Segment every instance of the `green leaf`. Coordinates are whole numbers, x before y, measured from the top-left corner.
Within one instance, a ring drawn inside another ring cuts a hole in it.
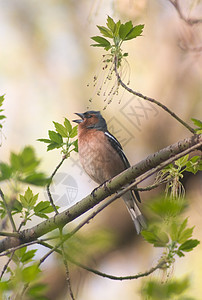
[[[64,137],[68,137],[68,132],[66,127],[59,123],[53,121],[56,131],[63,137],[66,138]]]
[[[40,160],[37,159],[33,147],[29,146],[26,146],[19,154],[14,154],[16,153],[11,152],[10,159],[11,168],[16,171],[25,173],[29,173],[34,171],[40,163]]]
[[[191,239],[189,240],[188,240],[182,244],[179,248],[180,251],[183,251],[188,252],[193,250],[193,248],[194,248],[201,242],[195,239]]]
[[[144,25],[138,25],[134,27],[133,27],[129,33],[127,35],[124,40],[130,40],[136,38],[136,37],[141,35],[142,31],[143,31]]]
[[[184,257],[185,256],[183,252],[179,250],[177,250],[176,253],[179,257]]]
[[[38,203],[34,208],[35,215],[41,218],[44,218],[48,219],[48,216],[46,214],[53,212],[54,210],[49,201],[42,201]]]
[[[50,138],[52,142],[57,143],[59,145],[61,145],[63,142],[62,136],[58,133],[57,133],[54,131],[50,130],[48,131],[49,137]]]
[[[72,128],[72,126],[70,122],[67,118],[65,118],[64,125],[67,130],[68,133],[71,132]]]
[[[146,241],[152,244],[156,243],[158,240],[155,234],[154,233],[149,231],[143,230],[142,232],[141,230],[141,235],[143,236]]]
[[[186,168],[185,170],[189,172],[192,172],[194,174],[198,173],[197,172],[202,170],[202,161],[201,157],[197,156],[195,156],[191,158],[187,163]]]
[[[0,284],[0,294],[1,296],[1,292],[10,290],[10,279],[7,281],[1,281]]]
[[[121,25],[121,21],[119,20],[115,25],[114,37],[119,39],[119,30]]]
[[[48,298],[44,296],[43,297],[43,293],[45,293],[47,288],[47,285],[44,283],[37,283],[33,285],[28,289],[28,295],[32,296],[31,297],[31,299],[46,300],[51,299],[49,298]]]
[[[30,146],[26,146],[23,150],[19,155],[20,160],[21,164],[21,169],[22,167],[23,172],[31,172],[36,169],[36,167],[40,164],[40,160],[37,159],[36,156],[34,149]]]
[[[104,45],[98,44],[92,44],[89,46],[96,47],[102,47],[107,51],[112,47],[110,43],[110,45],[105,47]]]
[[[29,283],[37,279],[38,275],[40,272],[40,270],[37,264],[33,264],[33,265],[27,267],[22,270],[22,275],[23,281]]]
[[[10,179],[10,178],[12,175],[12,169],[8,164],[4,163],[0,163],[0,181],[4,181],[5,180]]]
[[[186,279],[182,279],[176,280],[177,279],[168,280],[164,283],[160,282],[159,280],[151,279],[144,283],[144,287],[141,291],[141,295],[143,296],[143,299],[162,300],[171,300],[175,299],[181,300],[186,298],[182,297],[184,298],[179,298],[179,294],[180,295],[185,292],[185,290],[189,287],[190,283],[188,278],[184,278]]]
[[[30,250],[24,253],[21,258],[21,262],[23,263],[27,263],[33,260],[31,259],[34,257],[37,250],[35,248],[34,250]]]
[[[191,119],[196,127],[197,125],[198,127],[198,128],[202,129],[202,121],[199,120],[194,118],[191,118]]]
[[[107,28],[103,26],[97,26],[99,30],[102,35],[109,38],[113,38],[113,34],[112,34],[111,30],[110,30]]]
[[[24,207],[28,209],[32,209],[36,203],[36,202],[38,198],[38,194],[35,195],[34,196],[32,191],[28,186],[27,190],[26,190],[24,195],[21,195],[20,193],[20,199],[21,203],[23,206]]]
[[[181,168],[185,166],[187,163],[189,156],[189,154],[186,155],[182,157],[176,161],[175,160],[175,165]]]
[[[58,143],[53,142],[47,146],[47,151],[53,150],[54,149],[59,148],[63,145],[59,145]]]
[[[90,46],[94,46],[107,48],[111,47],[111,46],[110,42],[106,39],[102,37],[98,36],[95,36],[90,38],[99,44],[93,44]]]
[[[70,138],[73,138],[77,135],[78,131],[78,125],[77,125],[73,127],[69,135]]]
[[[115,31],[116,25],[113,19],[109,16],[108,16],[107,20],[107,24],[108,28],[113,32],[111,33],[115,33]]]
[[[180,214],[186,206],[186,205],[185,201],[176,201],[168,197],[166,198],[160,198],[150,203],[149,206],[152,212],[153,211],[158,217],[160,216],[163,218],[167,218],[174,217]]]
[[[5,117],[7,116],[1,115],[0,116],[0,120],[7,118]]]
[[[4,97],[5,95],[6,94],[0,96],[0,106],[2,106],[4,101]]]
[[[178,243],[182,244],[187,241],[190,237],[192,237],[194,227],[190,228],[188,228],[182,231],[179,235],[178,239]]]
[[[42,142],[47,143],[51,143],[51,140],[50,139],[46,139],[40,138],[42,139],[38,139],[36,140]]]
[[[20,159],[18,155],[12,152],[11,151],[10,158],[10,162],[12,169],[16,170],[20,170],[21,168],[21,164]]]
[[[74,145],[75,148],[73,150],[76,152],[78,152],[78,139],[71,144]]]
[[[36,186],[44,186],[48,184],[50,180],[51,179],[47,178],[45,174],[41,172],[39,173],[34,173],[25,177],[25,178],[20,179],[21,182],[25,182],[29,184],[32,184]]]
[[[125,38],[133,28],[132,22],[130,21],[128,22],[124,23],[126,24],[121,24],[119,30],[119,36],[123,41]]]
[[[23,208],[22,204],[21,204],[16,198],[13,203],[12,210],[12,214],[21,213]]]
[[[180,224],[179,224],[174,221],[171,225],[170,235],[172,240],[180,244],[184,243],[184,242],[192,236],[193,231],[194,227],[186,229],[188,219],[187,218]]]

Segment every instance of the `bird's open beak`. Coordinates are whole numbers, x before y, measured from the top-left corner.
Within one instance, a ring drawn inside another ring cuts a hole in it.
[[[79,123],[83,122],[84,118],[84,114],[82,113],[74,113],[77,115],[82,119],[74,120],[72,121],[75,122],[79,124]]]

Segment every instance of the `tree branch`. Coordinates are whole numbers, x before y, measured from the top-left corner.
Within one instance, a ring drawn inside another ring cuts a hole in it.
[[[180,141],[163,149],[158,152],[148,156],[147,158],[141,161],[123,172],[112,179],[104,183],[100,186],[91,194],[87,196],[83,199],[68,209],[61,213],[45,221],[44,221],[33,227],[22,231],[19,234],[19,238],[13,237],[7,237],[0,241],[0,252],[1,252],[24,243],[36,240],[39,237],[57,228],[65,226],[67,224],[92,208],[107,197],[111,195],[122,188],[129,183],[135,180],[137,177],[158,166],[163,162],[166,162],[170,158],[174,157],[178,154],[181,156],[185,155],[185,151],[186,149],[189,153],[195,149],[200,149],[202,146],[202,134],[200,135],[195,135]],[[134,183],[137,184],[137,181]]]

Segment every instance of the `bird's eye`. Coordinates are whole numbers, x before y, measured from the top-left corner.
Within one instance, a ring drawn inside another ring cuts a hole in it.
[[[87,115],[87,118],[92,118],[92,115]]]

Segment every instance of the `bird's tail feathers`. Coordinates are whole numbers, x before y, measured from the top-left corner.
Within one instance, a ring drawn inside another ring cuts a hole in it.
[[[137,233],[138,235],[141,231],[141,230],[146,228],[147,227],[145,219],[142,214],[137,204],[137,202],[134,196],[131,192],[127,192],[127,193],[123,195],[123,198],[126,204],[128,210],[134,223]]]

